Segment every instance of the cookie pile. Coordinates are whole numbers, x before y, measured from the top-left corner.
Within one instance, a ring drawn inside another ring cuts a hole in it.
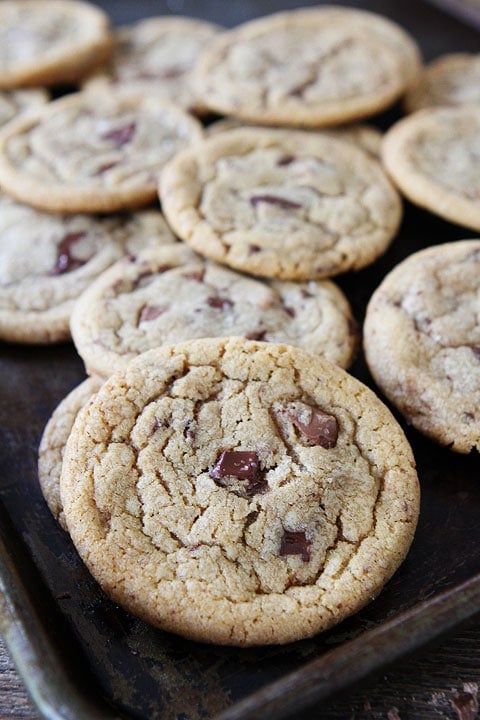
[[[7,342],[48,343],[72,339],[90,377],[61,402],[45,429],[39,452],[39,479],[49,507],[73,540],[84,562],[113,600],[155,625],[196,640],[240,646],[289,642],[316,634],[358,610],[378,593],[403,560],[412,541],[419,510],[419,488],[412,451],[400,427],[377,395],[347,373],[359,344],[359,332],[348,300],[331,278],[372,265],[395,239],[402,217],[400,163],[394,157],[396,127],[382,143],[377,129],[358,123],[398,101],[420,77],[421,58],[414,40],[392,21],[365,11],[329,6],[274,14],[229,30],[189,18],[152,18],[115,32],[99,9],[75,0],[5,0],[0,5],[0,55],[9,105],[0,139],[0,335]],[[420,170],[431,177],[438,152],[427,148],[435,113],[465,113],[443,122],[438,147],[462,124],[470,129],[465,143],[474,143],[476,109],[430,110],[428,129],[419,130]],[[364,340],[375,377],[395,403],[395,360],[382,359],[399,344],[386,334],[380,340],[372,310]],[[50,101],[36,90],[29,112],[17,112],[17,91],[74,82],[77,91]],[[415,354],[416,333],[423,326],[434,343],[444,321],[426,317],[422,305],[408,313],[409,350]],[[380,297],[375,306],[398,313],[415,302]],[[476,313],[474,273],[467,293],[471,317]],[[439,295],[462,269],[441,274]],[[425,365],[437,368],[440,356],[429,346]],[[472,366],[480,340],[473,337],[471,354],[462,361]],[[470,153],[452,139],[452,146],[467,161]],[[227,117],[207,126],[207,112]],[[27,37],[21,59],[15,36]],[[466,344],[470,325],[464,322],[460,341]],[[479,251],[466,249],[459,266]],[[413,152],[395,153],[410,163]],[[466,409],[475,428],[476,409]],[[431,404],[422,388],[422,409]]]

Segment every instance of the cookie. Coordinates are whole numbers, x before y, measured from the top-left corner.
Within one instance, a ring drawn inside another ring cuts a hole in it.
[[[248,22],[218,36],[200,56],[196,68],[197,91],[208,107],[221,114],[235,116],[250,122],[269,125],[320,126],[345,123],[370,116],[386,108],[396,101],[414,81],[421,66],[419,49],[411,36],[399,26],[379,15],[351,8],[322,7],[298,9],[274,14]]]
[[[151,210],[103,218],[85,215],[56,215],[41,212],[19,203],[0,191],[0,338],[11,342],[30,343],[54,343],[70,339],[69,319],[75,300],[97,276],[125,254],[135,254],[145,247],[176,241],[159,211]]]
[[[109,379],[77,417],[65,449],[61,479],[61,496],[68,530],[84,562],[113,601],[158,627],[200,641],[241,646],[288,642],[316,634],[353,613],[374,597],[404,558],[411,542],[418,514],[419,489],[412,452],[398,424],[372,391],[341,369],[296,347],[226,338],[197,340],[147,351]]]
[[[3,0],[0,4],[0,88],[16,88],[26,86],[46,86],[64,83],[75,83],[93,66],[104,61],[111,51],[112,40],[110,34],[108,17],[101,9],[89,3],[76,0]]]
[[[144,19],[131,26],[120,28],[115,34],[115,43],[113,52],[107,64],[101,68],[82,86],[86,89],[112,85],[116,87],[130,87],[134,89],[140,86],[149,92],[160,95],[188,110],[201,110],[200,104],[195,98],[195,91],[191,78],[193,65],[200,51],[214,36],[220,30],[219,26],[193,18],[178,16],[163,16]]]
[[[365,123],[357,123],[348,125],[329,128],[327,127],[323,128],[321,132],[332,136],[332,137],[351,142],[359,147],[373,157],[379,158],[382,138],[383,136],[380,130],[373,126]],[[230,117],[217,120],[208,125],[205,130],[206,137],[210,137],[224,131],[238,128],[246,126],[240,119]],[[316,132],[315,128],[312,132]]]
[[[254,279],[204,259],[179,243],[174,245],[149,250],[119,261],[89,286],[76,303],[71,319],[71,332],[77,351],[83,359],[88,372],[107,377],[115,370],[125,366],[133,357],[153,347],[195,338],[237,335],[253,339],[294,344],[344,367],[350,364],[358,344],[358,330],[347,300],[338,287],[329,281],[292,282]]]
[[[48,100],[48,94],[44,89],[38,88],[34,89],[12,90],[6,90],[0,91],[0,128],[7,123],[16,117],[21,113],[33,108],[45,104]]]
[[[411,87],[404,97],[404,105],[407,112],[413,112],[427,107],[446,106],[455,106],[475,103],[480,104],[480,54],[460,53],[453,53],[439,57],[424,68],[415,85]]]
[[[42,493],[51,512],[62,528],[66,530],[66,526],[60,496],[60,479],[64,449],[78,413],[100,388],[103,382],[97,378],[89,377],[72,390],[55,409],[43,432],[39,447],[38,470],[38,477]]]
[[[44,108],[12,123],[0,133],[0,186],[19,200],[41,209],[57,212],[109,212],[149,205],[156,197],[157,176],[164,164],[180,149],[203,135],[200,123],[176,106],[168,104],[151,94],[114,91],[108,93],[80,92],[51,102]]]
[[[461,453],[466,453],[475,448],[480,451],[480,326],[478,322],[478,312],[480,293],[480,240],[465,240],[431,247],[410,256],[390,272],[373,295],[368,306],[364,330],[364,340],[367,362],[378,386],[414,427],[437,442]]]
[[[361,150],[328,135],[283,129],[242,128],[218,134],[179,153],[167,166],[161,176],[159,192],[164,212],[174,231],[196,251],[233,268],[260,276],[297,280],[324,278],[368,265],[387,249],[397,230],[401,217],[401,200],[378,163]]]
[[[402,193],[413,202],[446,219],[475,230],[480,230],[480,175],[478,169],[478,159],[480,152],[480,105],[454,108],[429,108],[409,116],[395,124],[385,135],[382,145],[382,156],[386,169]]]

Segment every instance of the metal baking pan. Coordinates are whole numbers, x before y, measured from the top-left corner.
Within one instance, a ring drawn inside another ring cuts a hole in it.
[[[40,714],[49,719],[104,720],[122,717],[143,720],[215,718],[225,720],[257,718],[317,717],[321,706],[323,718],[339,717],[323,704],[346,687],[467,620],[473,619],[480,610],[480,514],[479,455],[461,456],[433,444],[411,428],[404,427],[416,457],[422,489],[422,507],[417,533],[407,560],[378,597],[361,612],[330,631],[311,639],[285,646],[249,649],[208,646],[188,641],[153,628],[130,615],[107,599],[84,567],[68,537],[50,516],[37,483],[37,448],[42,431],[54,407],[84,376],[83,366],[72,346],[30,347],[4,344],[0,346],[0,629]],[[389,252],[370,268],[338,278],[361,324],[369,296],[388,270],[413,251],[437,243],[475,236],[471,232],[443,221],[406,203],[404,223]],[[427,60],[448,51],[478,51],[479,34],[425,3],[372,0],[352,4],[386,14],[407,27],[420,42]],[[296,6],[296,2],[185,0],[138,0],[106,1],[100,2],[118,25],[157,13],[179,13],[203,18],[229,26],[270,11]],[[351,371],[366,384],[374,386],[360,354]],[[386,127],[400,114],[398,107],[373,120],[380,127]]]

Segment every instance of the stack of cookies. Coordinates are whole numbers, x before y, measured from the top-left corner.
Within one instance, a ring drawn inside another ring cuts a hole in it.
[[[78,92],[50,101],[36,89],[38,106],[7,121],[0,135],[0,334],[6,341],[45,343],[72,339],[90,377],[56,408],[40,444],[39,479],[51,511],[70,535],[85,563],[112,599],[157,626],[200,641],[239,645],[283,643],[314,635],[355,612],[378,593],[403,560],[412,541],[419,511],[419,490],[413,455],[401,428],[377,395],[347,373],[361,339],[349,300],[331,278],[372,265],[394,241],[403,215],[400,193],[453,221],[479,230],[480,177],[475,164],[480,110],[473,104],[415,110],[431,71],[422,71],[418,46],[401,27],[371,12],[329,6],[278,13],[229,30],[188,18],[152,18],[114,33],[100,10],[73,0],[4,0],[0,6],[0,25],[13,40],[16,32],[30,33],[35,68],[31,75],[6,41],[2,46],[8,93],[25,92],[24,86],[77,83]],[[480,384],[479,287],[480,241],[467,241],[410,258],[390,276],[371,300],[364,335],[366,357],[379,387],[421,431],[463,453],[480,446],[480,415],[475,391]],[[403,97],[413,114],[390,129],[385,140],[375,128],[357,123],[386,109]],[[446,420],[439,431],[432,418]]]

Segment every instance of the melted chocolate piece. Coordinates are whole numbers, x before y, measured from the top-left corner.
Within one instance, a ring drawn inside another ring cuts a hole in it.
[[[478,346],[472,346],[474,345],[470,346],[472,351],[474,354],[477,360],[480,361],[480,347]]]
[[[262,331],[254,331],[247,334],[245,336],[246,339],[251,340],[260,341],[264,341],[265,339],[266,334],[266,330]]]
[[[279,197],[272,195],[267,194],[263,195],[256,195],[251,197],[250,202],[255,208],[258,203],[268,203],[286,210],[291,209],[300,209],[302,205],[284,198]]]
[[[97,175],[101,175],[101,174],[118,165],[118,161],[113,161],[111,162],[105,163],[99,167],[95,174]]]
[[[152,306],[146,305],[142,308],[139,319],[139,323],[147,321],[151,321],[158,317],[165,312],[168,308],[168,306]]]
[[[259,246],[255,245],[250,245],[249,248],[249,254],[255,254],[261,251],[261,249]]]
[[[229,308],[229,307],[233,307],[234,303],[227,298],[215,297],[209,297],[206,302],[210,307],[218,309],[225,310]]]
[[[294,308],[293,307],[285,306],[284,308],[288,315],[293,318],[296,316],[296,312]]]
[[[229,476],[233,476],[241,480],[247,480],[254,483],[258,481],[260,474],[259,459],[256,451],[243,451],[227,450],[222,452],[215,465],[210,472],[210,476],[215,479],[221,479]]]
[[[144,286],[149,283],[144,282],[148,279],[151,279],[154,275],[160,274],[169,270],[172,269],[172,266],[168,265],[158,267],[154,270],[146,270],[140,273],[136,278],[133,283],[133,290]]]
[[[292,163],[295,159],[295,157],[291,155],[285,155],[280,158],[277,162],[277,166],[286,166]]]
[[[136,128],[136,122],[131,122],[121,127],[103,134],[101,138],[105,140],[111,140],[115,142],[118,147],[122,147],[124,145],[129,143],[132,139],[134,135]]]
[[[310,559],[310,543],[307,539],[304,531],[293,531],[285,530],[280,545],[280,556],[291,555],[301,555],[303,561],[307,563]]]
[[[290,409],[286,412],[293,423],[307,440],[311,441],[315,445],[319,445],[327,450],[335,447],[338,436],[338,423],[335,416],[326,413],[315,407],[309,406],[303,406],[310,411],[310,416],[302,410],[297,411]]]
[[[82,260],[72,257],[71,251],[76,242],[86,236],[86,232],[78,232],[76,233],[67,233],[59,244],[57,250],[57,258],[56,263],[51,273],[53,275],[59,275],[73,270],[85,264],[86,260]]]

